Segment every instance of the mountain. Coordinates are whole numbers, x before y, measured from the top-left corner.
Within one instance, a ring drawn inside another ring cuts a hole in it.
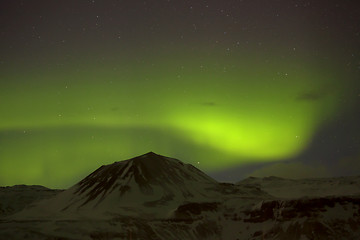
[[[141,204],[144,210],[147,208],[172,206],[173,207],[171,203],[180,203],[186,200],[195,201],[204,201],[217,195],[216,190],[218,183],[191,165],[183,163],[175,159],[169,158],[150,152],[144,155],[125,161],[115,163],[101,167],[81,181],[72,188],[74,197],[70,201],[69,205],[63,210],[72,209],[80,210],[83,208],[99,208],[106,209],[108,206],[113,209],[115,201],[117,206],[128,207],[135,206],[137,209]]]
[[[257,190],[253,193],[241,191],[239,188],[232,184],[222,184],[211,178],[190,164],[185,164],[178,160],[149,152],[149,153],[127,160],[113,163],[113,164],[102,166],[69,189],[59,194],[54,198],[40,202],[35,206],[14,216],[20,218],[33,218],[33,216],[47,218],[74,218],[86,216],[90,218],[94,217],[99,218],[112,218],[118,216],[129,216],[147,218],[171,217],[177,207],[188,202],[194,202],[198,203],[222,201],[224,197],[242,194],[247,196],[259,194],[263,196],[267,195],[259,190]]]
[[[281,198],[289,198],[289,199],[305,197],[322,197],[333,196],[356,195],[360,195],[360,177],[358,176],[341,177],[331,178],[320,178],[298,179],[286,179],[278,177],[271,176],[271,177],[260,178],[252,177],[247,178],[237,183],[238,186],[247,186],[256,187],[274,196]]]
[[[249,178],[235,184],[217,182],[190,164],[185,164],[178,160],[151,152],[131,159],[102,166],[70,188],[57,194],[50,198],[34,202],[22,211],[0,218],[0,239],[61,239],[65,240],[76,239],[160,239],[165,240],[180,239],[225,239],[229,240],[244,239],[258,240],[263,239],[292,239],[296,240],[325,239],[360,239],[360,177],[291,180],[274,177],[260,178]]]
[[[42,186],[34,185],[29,186],[25,185],[16,185],[11,187],[0,187],[0,216],[7,216],[13,214],[22,210],[27,206],[37,201],[53,197],[63,190],[53,190]]]

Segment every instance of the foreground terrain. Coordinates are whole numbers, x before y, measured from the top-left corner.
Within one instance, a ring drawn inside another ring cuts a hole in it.
[[[101,167],[67,190],[52,190],[39,186],[17,186],[0,188],[0,239],[155,239],[225,239],[229,240],[244,239],[360,239],[360,177],[292,180],[274,177],[262,178],[248,178],[235,184],[219,183],[191,165],[150,152],[141,156]]]

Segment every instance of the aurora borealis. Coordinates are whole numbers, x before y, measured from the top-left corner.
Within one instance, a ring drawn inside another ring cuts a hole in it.
[[[51,187],[66,187],[99,166],[152,151],[191,163],[207,173],[221,172],[247,165],[299,161],[309,166],[322,164],[330,175],[349,173],[338,168],[345,158],[358,159],[360,143],[358,123],[360,90],[359,77],[360,64],[359,51],[359,8],[339,1],[208,1],[101,1],[69,2],[27,1],[3,1],[0,5],[1,12],[0,97],[0,185],[24,184],[39,184]],[[334,150],[339,151],[333,159],[322,159]],[[328,136],[335,137],[335,141],[329,141]],[[345,142],[347,151],[342,150]],[[350,130],[348,134],[338,134]]]

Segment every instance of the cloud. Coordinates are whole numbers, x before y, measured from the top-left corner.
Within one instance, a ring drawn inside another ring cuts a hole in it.
[[[278,177],[296,179],[302,178],[325,177],[330,177],[331,175],[330,171],[324,166],[320,165],[307,165],[303,163],[299,162],[288,162],[286,163],[275,163],[256,170],[252,172],[249,176],[260,177],[276,176]]]

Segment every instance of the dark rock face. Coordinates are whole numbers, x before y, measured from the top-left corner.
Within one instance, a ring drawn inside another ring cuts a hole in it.
[[[107,193],[111,193],[117,186],[115,185],[115,181],[119,179],[125,179],[130,174],[128,173],[123,174],[126,169],[126,164],[122,162],[119,163],[114,163],[111,167],[107,166],[102,166],[85,178],[78,183],[78,188],[75,193],[80,195],[84,193],[88,190],[91,189],[87,194],[87,200],[81,205],[84,205],[101,195],[103,199]],[[119,190],[121,195],[122,195],[131,188],[126,185],[122,185]]]
[[[176,210],[174,214],[176,219],[177,218],[184,219],[182,218],[188,219],[193,217],[191,216],[199,216],[202,212],[207,211],[216,212],[218,209],[219,205],[221,205],[221,203],[217,202],[206,202],[202,203],[189,203],[179,206]]]
[[[282,222],[284,221],[288,221],[295,218],[309,217],[316,217],[322,212],[326,212],[328,208],[333,208],[337,205],[347,208],[348,203],[355,208],[359,209],[358,211],[354,212],[354,216],[359,217],[360,210],[360,196],[356,198],[352,197],[327,197],[325,198],[300,199],[290,200],[274,200],[264,201],[259,209],[245,211],[248,217],[248,218],[243,220],[246,222],[264,222],[268,220],[274,220]]]
[[[269,230],[262,232],[260,238],[256,238],[261,234],[257,232],[253,235],[254,239],[301,239],[302,236],[306,236],[306,239],[357,239],[360,228],[360,197],[346,197],[329,197],[309,199],[283,200],[272,200],[263,202],[260,207],[254,210],[250,210],[244,211],[247,217],[244,222],[256,224],[261,224],[267,221],[275,223]],[[349,208],[353,208],[353,215],[349,217],[343,216]],[[336,216],[325,217],[331,210],[336,211]]]

